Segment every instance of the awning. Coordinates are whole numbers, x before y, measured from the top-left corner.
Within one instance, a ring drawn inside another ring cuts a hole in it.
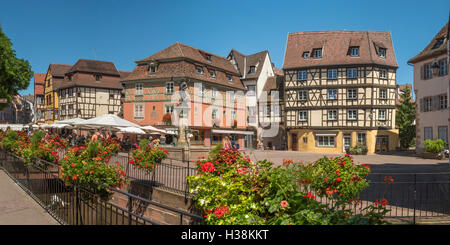
[[[325,132],[321,133],[315,133],[316,136],[336,136],[337,134],[337,132]]]
[[[252,131],[247,131],[231,130],[220,130],[212,129],[211,133],[226,134],[235,134],[250,135],[254,135],[254,132]]]

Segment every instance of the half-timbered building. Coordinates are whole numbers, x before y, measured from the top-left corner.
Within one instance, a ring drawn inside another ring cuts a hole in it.
[[[288,149],[298,151],[333,153],[340,153],[359,142],[367,145],[369,153],[393,150],[398,146],[398,129],[395,129],[395,116],[396,76],[397,64],[390,33],[377,31],[318,31],[310,32],[289,33],[287,43],[283,68],[285,79],[284,95],[285,107],[285,119],[288,132]]]
[[[51,63],[47,71],[45,78],[44,86],[45,106],[45,123],[50,124],[59,120],[59,106],[58,93],[57,91],[59,87],[63,85],[64,81],[64,75],[72,66],[64,64],[57,64]]]
[[[65,73],[63,83],[58,87],[57,92],[59,99],[59,116],[60,120],[75,118],[80,118],[87,119],[109,114],[117,115],[121,110],[122,86],[119,80],[129,73],[125,72],[119,72],[113,62],[93,60],[81,59]]]
[[[45,102],[44,87],[44,83],[46,74],[44,73],[35,73],[34,78],[34,101],[35,119],[34,123],[43,124],[45,121]]]

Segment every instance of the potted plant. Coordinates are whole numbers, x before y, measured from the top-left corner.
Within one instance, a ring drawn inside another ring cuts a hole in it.
[[[442,158],[442,155],[439,154],[443,151],[445,144],[445,143],[443,140],[439,139],[436,140],[425,140],[424,143],[425,150],[423,153],[423,157],[427,159],[433,159]]]
[[[129,162],[131,164],[138,168],[143,170],[149,174],[153,173],[156,167],[161,163],[163,159],[167,158],[168,152],[166,149],[155,147],[151,145],[149,140],[144,139],[139,142],[139,146],[134,150],[132,152]]]
[[[171,114],[168,113],[164,115],[163,118],[163,123],[165,123],[167,125],[171,125],[172,123],[172,121]]]

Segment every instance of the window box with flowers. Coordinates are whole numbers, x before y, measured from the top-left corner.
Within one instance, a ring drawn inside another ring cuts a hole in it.
[[[171,125],[172,123],[172,115],[168,113],[164,115],[162,120],[165,125]]]

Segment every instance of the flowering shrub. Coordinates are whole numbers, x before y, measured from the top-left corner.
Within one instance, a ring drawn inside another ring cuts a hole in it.
[[[88,146],[75,146],[69,149],[63,160],[61,160],[60,173],[61,171],[60,177],[67,185],[81,185],[96,191],[99,196],[105,199],[111,198],[108,188],[122,188],[123,184],[127,183],[125,179],[125,173],[119,163],[117,167],[105,164],[112,155],[106,150],[108,148],[99,141],[89,142]]]
[[[241,154],[233,150],[225,150],[220,147],[212,150],[208,158],[197,162],[199,175],[188,177],[190,192],[195,193],[194,200],[197,206],[204,211],[205,222],[209,224],[230,225],[243,225],[256,224],[260,225],[313,224],[327,225],[332,224],[384,224],[383,217],[387,212],[386,207],[387,201],[382,200],[366,207],[359,214],[355,214],[353,210],[347,207],[348,203],[358,199],[359,193],[369,185],[365,178],[371,170],[367,165],[355,165],[349,155],[333,159],[325,157],[308,164],[294,163],[292,159],[287,159],[283,162],[283,166],[274,167],[272,163],[266,160],[253,163]],[[318,197],[326,197],[334,200],[335,206],[329,206],[318,201]]]
[[[163,159],[167,158],[169,152],[165,149],[151,146],[149,140],[140,140],[139,145],[134,151],[133,149],[129,162],[139,169],[141,169],[145,171],[149,174],[153,172],[158,165],[160,164]]]

